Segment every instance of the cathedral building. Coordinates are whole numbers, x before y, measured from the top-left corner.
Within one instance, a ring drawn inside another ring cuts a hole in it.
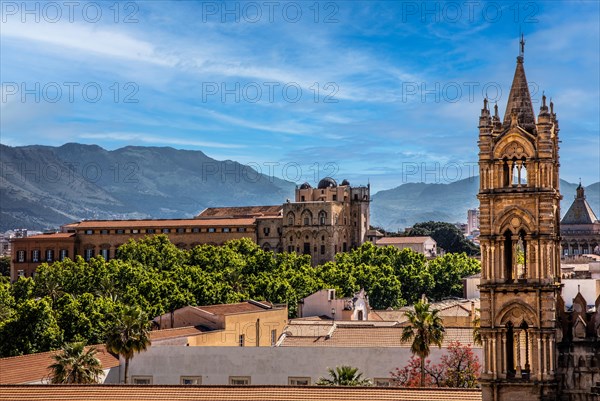
[[[559,168],[559,126],[552,102],[547,105],[545,95],[536,119],[524,69],[524,42],[521,38],[521,48],[503,119],[499,115],[497,104],[491,112],[486,98],[479,118],[480,222],[480,235],[482,268],[480,289],[481,297],[481,335],[483,343],[484,363],[481,379],[483,401],[544,400],[598,400],[598,382],[600,378],[600,323],[599,300],[584,301],[579,293],[572,310],[566,310],[561,295],[560,260],[561,256]]]
[[[295,201],[273,206],[221,207],[204,209],[196,218],[184,219],[104,220],[86,220],[61,226],[61,231],[13,239],[11,258],[11,280],[33,276],[38,265],[80,256],[87,260],[99,255],[108,260],[116,257],[118,248],[130,239],[141,239],[148,235],[165,234],[178,248],[189,249],[202,244],[221,245],[230,240],[245,238],[250,238],[264,250],[278,252],[293,252],[310,255],[313,265],[334,260],[335,254],[356,248],[366,241],[370,222],[370,186],[352,187],[346,179],[339,186],[333,178],[327,177],[320,181],[317,188],[313,188],[306,182],[296,189]]]
[[[600,255],[600,223],[586,199],[584,187],[580,183],[576,191],[576,195],[574,201],[561,221],[561,227],[562,247],[563,257],[574,257],[587,254],[596,254]]]
[[[483,400],[497,401],[546,399],[556,393],[557,385],[556,375],[557,307],[561,289],[560,278],[560,213],[558,121],[551,102],[548,108],[545,95],[536,120],[524,68],[523,41],[521,39],[521,52],[517,59],[516,68],[503,119],[500,119],[497,104],[492,115],[486,98],[479,118],[480,220],[480,236],[482,268],[480,289],[481,297],[481,331],[484,348],[484,364],[481,380]]]

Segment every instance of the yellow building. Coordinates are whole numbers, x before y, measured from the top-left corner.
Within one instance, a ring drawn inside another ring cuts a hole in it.
[[[187,346],[274,346],[287,323],[288,315],[287,306],[274,305],[268,302],[261,302],[250,300],[242,303],[205,306],[188,306],[157,317],[153,319],[156,328],[162,330],[188,327],[197,329],[193,335],[187,337]]]

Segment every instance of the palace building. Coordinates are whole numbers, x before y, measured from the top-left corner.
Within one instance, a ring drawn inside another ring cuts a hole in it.
[[[333,260],[336,253],[353,249],[366,241],[370,222],[369,210],[370,186],[352,187],[346,179],[339,186],[333,178],[328,177],[321,180],[316,189],[305,183],[296,189],[294,202],[288,201],[282,205],[210,208],[206,209],[193,219],[108,220],[87,220],[64,225],[59,232],[46,233],[12,240],[11,280],[32,276],[40,263],[49,263],[79,256],[87,260],[99,255],[108,260],[116,257],[118,247],[132,239],[141,239],[148,235],[165,234],[178,248],[189,249],[202,244],[221,245],[232,239],[250,238],[262,248],[276,252],[293,252],[311,255],[313,265]]]
[[[521,38],[521,48],[504,116],[500,118],[497,106],[490,112],[486,98],[479,118],[480,220],[480,235],[482,268],[480,285],[481,301],[481,335],[483,343],[484,364],[481,379],[483,401],[542,400],[597,400],[597,383],[600,379],[600,324],[599,299],[586,301],[578,294],[573,310],[567,310],[561,296],[561,279],[560,268],[561,248],[559,170],[559,126],[552,102],[547,105],[545,95],[536,119],[524,69],[524,42]],[[583,188],[577,194],[583,199]]]

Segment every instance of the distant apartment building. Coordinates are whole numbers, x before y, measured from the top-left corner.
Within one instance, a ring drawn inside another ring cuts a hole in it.
[[[466,236],[470,236],[474,234],[474,232],[479,232],[480,222],[480,214],[479,209],[469,209],[467,212],[467,219]]]
[[[413,237],[386,237],[378,239],[375,246],[393,246],[399,249],[404,249],[408,248],[427,257],[434,257],[438,255],[437,246],[437,242],[429,236],[417,236]]]
[[[201,244],[221,245],[230,240],[248,238],[255,242],[264,250],[278,252],[292,252],[311,255],[313,265],[333,260],[337,252],[344,252],[359,246],[366,241],[370,220],[369,206],[370,198],[370,186],[352,187],[346,179],[339,186],[334,179],[328,177],[321,180],[316,189],[305,183],[296,189],[294,202],[288,201],[282,205],[210,208],[206,209],[193,219],[108,220],[86,220],[62,226],[60,232],[36,235],[25,238],[13,238],[11,246],[11,280],[33,276],[38,264],[82,256],[86,261],[99,255],[108,260],[117,256],[117,248],[131,239],[141,239],[148,235],[165,234],[178,248],[189,249]]]

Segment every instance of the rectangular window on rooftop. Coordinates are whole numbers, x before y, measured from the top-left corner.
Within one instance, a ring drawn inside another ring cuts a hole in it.
[[[134,385],[151,385],[153,380],[152,376],[133,376],[132,381]]]
[[[180,384],[183,385],[201,385],[202,383],[202,377],[200,376],[181,376],[180,380]]]
[[[229,379],[229,384],[238,386],[249,385],[251,384],[250,377],[251,376],[230,376]]]
[[[311,378],[309,377],[288,377],[288,384],[292,386],[309,386],[311,383]]]
[[[215,228],[208,228],[208,232],[210,233],[214,233],[216,231]]]

